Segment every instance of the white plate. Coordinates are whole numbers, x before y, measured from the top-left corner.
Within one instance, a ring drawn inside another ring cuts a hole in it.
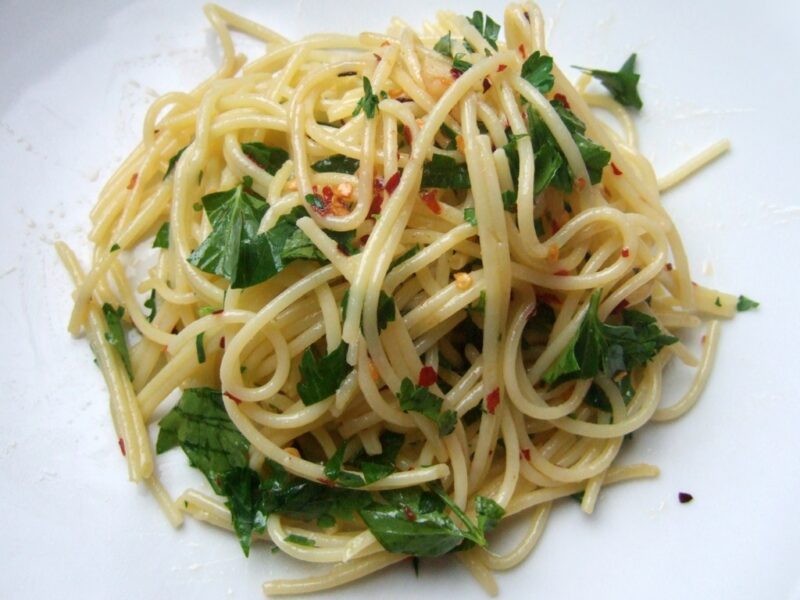
[[[733,151],[686,185],[664,196],[686,242],[696,280],[759,299],[763,307],[725,324],[716,369],[699,406],[681,421],[638,432],[626,460],[647,460],[662,466],[661,478],[606,489],[593,516],[587,518],[571,501],[559,505],[536,552],[520,567],[498,578],[504,598],[792,598],[800,597],[796,560],[800,552],[800,454],[797,341],[800,331],[797,307],[800,210],[797,193],[800,94],[794,76],[800,54],[795,30],[800,18],[796,2],[609,1],[601,3],[547,1],[542,5],[552,25],[550,48],[563,69],[573,64],[617,68],[632,50],[639,53],[645,109],[638,118],[643,148],[660,174],[723,136],[732,139]],[[66,335],[70,285],[52,250],[52,241],[64,238],[87,259],[87,215],[103,182],[137,141],[144,111],[156,93],[193,88],[219,62],[219,50],[197,2],[85,0],[78,5],[41,0],[0,3],[0,289],[0,310],[5,325],[0,357],[3,399],[0,403],[0,539],[2,595],[9,598],[260,598],[263,579],[302,573],[297,564],[260,546],[245,560],[232,538],[194,521],[172,531],[147,493],[128,483],[108,414],[106,392],[87,345]],[[249,3],[239,0],[228,5],[292,37],[320,30],[382,30],[393,14],[417,26],[438,7],[422,0]],[[333,597],[483,598],[483,593],[456,561],[423,562],[418,581],[407,563],[337,593]],[[468,8],[451,0],[441,4],[461,10],[482,8],[499,19],[503,7],[495,1]],[[164,468],[168,475],[186,467],[177,453]],[[677,503],[679,490],[695,494],[691,505]]]

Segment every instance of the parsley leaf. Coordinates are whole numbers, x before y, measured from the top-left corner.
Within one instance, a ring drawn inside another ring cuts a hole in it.
[[[341,154],[336,154],[320,160],[312,164],[311,167],[315,172],[333,172],[351,174],[355,174],[359,167],[361,161]]]
[[[477,226],[478,223],[474,207],[465,208],[463,212],[465,221],[469,223],[474,226]]]
[[[452,57],[452,42],[451,33],[449,30],[446,35],[441,37],[436,43],[433,48],[435,51],[448,58]]]
[[[368,455],[362,452],[353,459],[353,464],[362,471],[367,484],[373,483],[388,476],[396,470],[395,461],[405,441],[405,435],[387,430],[380,435],[380,440],[382,451],[379,455]]]
[[[453,59],[453,67],[457,72],[463,73],[467,71],[473,64],[463,59],[462,56],[465,56],[461,53],[457,53]]]
[[[644,365],[655,356],[663,347],[679,341],[675,337],[664,334],[653,317],[634,310],[623,310],[623,325],[610,325],[600,321],[597,312],[599,306],[601,290],[597,290],[591,297],[589,308],[577,333],[542,377],[546,384],[552,385],[574,379],[589,379],[601,372],[612,378],[620,373],[630,373],[635,367]]]
[[[281,148],[269,146],[259,142],[241,144],[241,148],[244,154],[262,169],[266,171],[271,175],[275,175],[285,162],[289,159],[289,155],[287,151]]]
[[[221,481],[222,495],[227,496],[226,505],[230,511],[234,528],[245,556],[249,555],[250,544],[254,533],[263,533],[266,527],[268,515],[263,506],[260,475],[248,467],[236,467],[226,472]]]
[[[743,295],[740,295],[737,302],[736,309],[739,312],[744,312],[759,307],[760,303],[749,298]]]
[[[487,42],[494,50],[498,50],[497,42],[498,36],[501,28],[499,24],[493,21],[491,17],[487,15],[484,17],[483,13],[479,11],[474,11],[472,18],[467,17],[467,19],[478,31]]]
[[[446,155],[433,153],[432,160],[424,162],[421,184],[421,188],[469,189],[471,186],[468,170],[466,163],[457,163],[454,158]]]
[[[284,541],[295,544],[300,545],[312,547],[316,546],[315,540],[296,534],[288,534],[284,539]]]
[[[121,358],[126,371],[131,381],[133,381],[133,374],[131,361],[124,330],[122,324],[122,319],[126,310],[121,306],[116,309],[109,303],[104,303],[102,308],[108,331],[103,335],[109,344],[117,351]]]
[[[451,410],[441,412],[443,399],[437,396],[424,387],[416,385],[407,377],[402,380],[400,391],[398,395],[401,410],[405,412],[411,411],[418,412],[438,425],[440,436],[449,435],[454,430],[457,420],[457,414]]]
[[[526,59],[521,68],[521,77],[543,94],[550,92],[554,85],[554,78],[552,74],[553,60],[551,56],[542,55],[539,51],[535,51]]]
[[[629,106],[640,110],[644,106],[638,93],[637,86],[640,78],[639,74],[635,72],[635,64],[637,56],[634,52],[625,62],[618,72],[580,67],[574,67],[590,75],[601,82],[601,84],[609,90],[615,100],[624,106]]]
[[[204,343],[204,336],[205,332],[200,332],[196,337],[195,343],[196,345],[196,352],[199,364],[203,364],[206,360],[205,348]]]
[[[336,451],[324,465],[324,475],[332,481],[337,482],[346,487],[357,487],[362,486],[366,483],[361,476],[343,470],[343,465],[344,455],[350,440],[345,440]]]
[[[164,222],[161,226],[155,236],[152,246],[154,248],[161,248],[165,249],[169,248],[169,222]]]
[[[418,243],[411,247],[411,248],[401,255],[396,258],[391,262],[389,266],[388,271],[390,271],[399,265],[412,257],[418,253],[422,249]]]
[[[183,393],[178,403],[159,423],[160,429],[156,445],[157,454],[161,454],[179,445],[188,457],[191,465],[203,472],[215,492],[224,495],[223,476],[232,469],[247,467],[250,444],[230,420],[223,404],[221,391],[209,388],[187,388]]]
[[[357,116],[362,110],[368,119],[374,118],[378,108],[379,100],[378,96],[373,93],[371,83],[365,75],[362,79],[363,83],[364,96],[359,100],[352,114],[353,117]]]
[[[260,221],[267,209],[266,202],[245,190],[247,181],[230,190],[207,195],[202,198],[203,206],[212,225],[212,232],[188,258],[190,263],[204,272],[216,274],[233,281],[237,278],[243,246],[255,239]]]
[[[348,347],[343,341],[334,351],[318,359],[311,347],[305,350],[299,366],[301,379],[297,386],[297,392],[305,406],[310,406],[326,399],[335,394],[341,384],[352,369],[346,359]]]
[[[144,303],[144,307],[150,310],[150,314],[147,315],[147,320],[152,323],[157,313],[156,300],[156,290],[152,289],[149,297]]]
[[[387,327],[389,322],[393,322],[396,317],[396,306],[393,297],[381,290],[379,296],[377,312],[377,318],[378,330],[382,331]],[[349,300],[349,288],[345,293],[340,303],[343,312],[345,311]]]
[[[178,161],[184,152],[188,147],[188,145],[177,151],[177,153],[169,159],[168,167],[162,179],[163,181],[171,174],[175,167]]]

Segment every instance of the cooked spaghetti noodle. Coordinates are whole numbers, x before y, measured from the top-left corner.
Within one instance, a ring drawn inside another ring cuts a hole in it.
[[[497,590],[491,572],[519,564],[536,546],[554,500],[581,493],[581,509],[591,514],[603,485],[658,474],[652,465],[614,465],[626,435],[653,421],[677,418],[694,404],[706,382],[719,335],[718,318],[732,316],[737,299],[692,284],[683,245],[658,195],[726,149],[718,144],[698,157],[697,162],[659,180],[636,147],[636,134],[625,109],[607,96],[587,93],[585,74],[574,88],[557,67],[547,63],[542,16],[534,5],[509,5],[503,22],[504,44],[487,23],[443,12],[419,34],[396,19],[385,34],[315,35],[293,43],[271,30],[213,5],[205,10],[225,49],[219,72],[190,93],[170,93],[158,99],[146,115],[142,141],[104,188],[92,213],[92,268],[87,273],[63,244],[57,248],[77,287],[69,331],[86,333],[108,385],[113,419],[132,480],[146,483],[174,526],[186,515],[237,531],[247,550],[251,535],[269,540],[299,561],[332,563],[326,576],[265,583],[266,594],[308,593],[344,584],[426,550],[403,551],[368,512],[402,508],[416,549],[414,527],[428,514],[411,502],[392,504],[392,490],[438,491],[437,521],[455,538],[450,546],[489,592]],[[357,500],[356,516],[310,520],[285,507],[253,512],[248,526],[217,456],[196,458],[212,445],[219,455],[246,439],[246,460],[231,470],[270,479],[283,495],[287,480],[305,486],[330,503],[344,490]],[[157,450],[181,445],[218,494],[187,490],[176,502],[158,480],[147,424],[162,418]],[[487,530],[487,505],[496,515],[529,511],[530,524],[519,545],[503,556],[478,543],[454,546],[459,536],[475,541],[449,519],[463,511]],[[689,391],[674,406],[660,409],[662,372],[673,357],[697,369]],[[186,438],[207,413],[189,413],[189,395],[221,410],[212,417],[226,441]],[[267,54],[248,63],[235,53],[229,29],[236,28],[266,43]],[[710,325],[700,357],[667,333]],[[135,277],[130,268],[135,248],[157,249],[146,277]],[[617,117],[622,133],[594,116],[591,106]],[[545,168],[568,178],[539,188]],[[593,167],[585,155],[587,144],[606,158]],[[128,351],[124,327],[138,331]]]

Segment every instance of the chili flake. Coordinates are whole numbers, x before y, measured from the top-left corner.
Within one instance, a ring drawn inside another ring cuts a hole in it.
[[[496,388],[487,396],[486,401],[487,409],[488,413],[494,415],[497,407],[500,403],[500,399],[499,388]]]
[[[418,385],[425,387],[429,387],[435,384],[438,378],[436,370],[432,367],[428,365],[424,365],[421,369],[419,373],[418,380]]]

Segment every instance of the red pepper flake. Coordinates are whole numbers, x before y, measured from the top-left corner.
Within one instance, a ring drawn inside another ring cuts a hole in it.
[[[617,176],[621,176],[623,173],[612,160],[611,165],[613,174]]]
[[[500,403],[500,399],[499,388],[496,388],[487,396],[486,401],[487,409],[488,413],[494,415],[497,407]]]
[[[560,102],[565,108],[569,109],[571,108],[569,103],[565,95],[560,93],[556,93],[554,96],[554,99]]]
[[[224,349],[225,347],[226,341],[225,343],[225,338],[226,337],[222,336],[219,343],[220,348]]]
[[[436,190],[427,190],[421,193],[421,198],[422,202],[435,214],[439,215],[442,211],[441,206],[437,199],[437,194]]]
[[[118,444],[120,449],[123,456],[123,457],[126,456],[126,449],[124,440],[121,436],[119,439],[118,437]]]
[[[390,44],[391,43],[387,40],[385,40],[385,41],[381,43],[381,47],[389,46]]]
[[[378,63],[379,62],[382,60],[382,57],[376,53],[373,53],[373,55],[376,59]]]
[[[224,313],[224,309],[222,308],[214,310],[211,314],[214,315],[219,315],[223,313]]]
[[[524,458],[525,460],[530,461],[530,449],[526,448],[520,450],[520,458]]]
[[[234,401],[239,406],[242,402],[242,400],[238,398],[229,392],[225,391],[223,395]]]
[[[666,263],[665,268],[666,271],[672,271],[674,267],[673,266],[671,262],[667,262],[669,263]]]
[[[451,76],[454,80],[459,78],[462,74],[462,72],[454,67],[450,69],[450,72]]]
[[[419,373],[418,380],[418,385],[425,387],[429,387],[436,383],[438,376],[436,370],[432,367],[428,365],[424,365],[421,369]]]
[[[411,146],[412,144],[413,137],[411,129],[406,125],[404,125],[403,128],[403,136],[408,146]]]
[[[360,243],[362,246],[366,244],[369,238],[369,234],[365,234],[359,238]]]
[[[623,247],[621,250],[621,256],[624,258],[628,258],[630,255],[630,251],[628,247]]]
[[[570,275],[569,271],[565,269],[562,269],[557,271],[553,274],[556,276],[568,276]]]
[[[489,89],[491,89],[492,85],[488,77],[487,77],[483,79],[483,91],[484,93],[488,92]]]
[[[397,187],[400,181],[401,177],[401,171],[397,171],[387,180],[385,187],[386,192],[391,195]]]
[[[532,22],[530,20],[530,16],[528,12],[526,11],[524,11],[523,14],[525,18],[528,22],[528,23]]]
[[[135,186],[138,179],[138,173],[133,173],[133,174],[130,179],[128,184],[127,187],[128,190],[132,190]]]
[[[520,43],[518,47],[518,50],[522,58],[527,58],[526,50],[524,44]]]
[[[678,495],[679,503],[684,504],[691,502],[693,500],[693,496],[691,494],[684,492],[680,492]]]
[[[335,486],[335,482],[330,479],[326,477],[321,477],[323,478],[318,478],[317,481],[329,487],[334,488]]]
[[[383,179],[380,177],[375,177],[373,183],[373,197],[369,212],[369,216],[372,216],[376,214],[380,214],[384,198],[383,191]]]
[[[500,64],[497,69],[497,72],[501,72],[505,70],[507,67],[507,65],[505,64]]]
[[[333,200],[334,193],[331,187],[326,185],[327,186],[324,186],[322,191],[323,195],[323,199],[327,205],[328,204]]]
[[[612,314],[616,314],[620,312],[628,306],[629,306],[629,302],[625,299],[624,299],[613,309]]]
[[[410,507],[404,505],[403,510],[408,520],[413,522],[416,521],[417,517]]]

